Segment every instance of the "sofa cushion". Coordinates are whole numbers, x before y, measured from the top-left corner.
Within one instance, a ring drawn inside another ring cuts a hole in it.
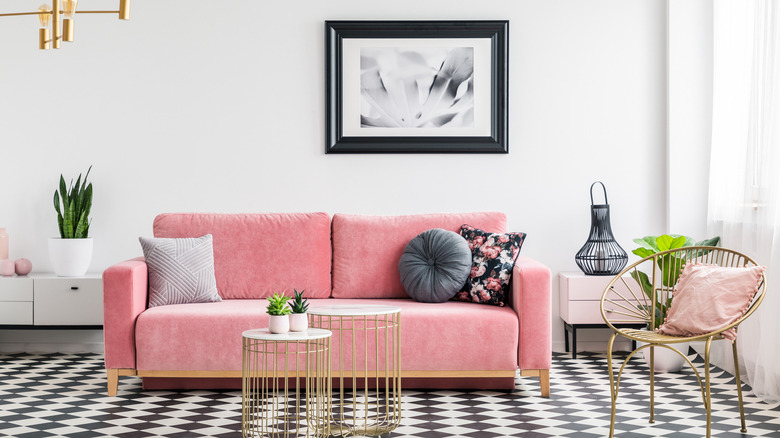
[[[409,298],[401,283],[397,267],[404,249],[410,240],[422,232],[432,228],[438,228],[458,232],[462,224],[469,223],[479,228],[503,232],[506,226],[506,214],[498,212],[479,212],[475,213],[450,213],[396,216],[378,216],[335,214],[332,221],[333,249],[333,286],[332,296],[336,298]]]
[[[491,371],[516,369],[518,357],[518,316],[510,307],[481,306],[451,301],[435,305],[404,299],[391,300],[383,299],[343,300],[311,299],[310,308],[333,305],[390,305],[401,307],[401,349],[402,367],[404,371],[480,370]],[[265,312],[266,300],[225,300],[221,302],[153,307],[142,313],[137,320],[135,336],[137,344],[137,367],[138,371],[157,370],[227,370],[240,371],[242,367],[241,333],[247,329],[268,327],[268,316]],[[347,339],[344,346],[345,370],[351,367],[351,342]],[[331,352],[339,352],[339,337],[331,337]],[[356,342],[358,357],[363,357],[363,342]],[[333,370],[339,370],[338,354],[333,354]],[[369,370],[375,367],[374,355],[368,355]],[[374,337],[369,337],[369,348],[374,347]]]
[[[331,244],[330,239],[330,217],[325,213],[225,214],[173,213],[156,216],[153,228],[155,237],[193,237],[209,234],[213,235],[214,260],[217,288],[222,298],[233,299],[266,298],[276,292],[292,292],[293,288],[306,290],[307,296],[311,298],[326,297],[330,295]]]
[[[460,290],[471,272],[472,255],[467,243],[461,236],[454,232],[438,228],[434,228],[423,232],[411,240],[405,249],[399,262],[399,273],[403,287],[412,298],[420,302],[437,303],[448,301]]]
[[[149,290],[148,307],[175,304],[214,302],[222,301],[217,291],[216,280],[214,274],[214,260],[211,234],[196,238],[139,238],[148,268],[149,280]]]
[[[526,234],[522,233],[496,233],[486,232],[465,223],[461,228],[460,233],[466,240],[473,256],[473,262],[470,274],[462,290],[453,298],[458,301],[467,301],[477,303],[504,306],[514,265],[519,253]]]

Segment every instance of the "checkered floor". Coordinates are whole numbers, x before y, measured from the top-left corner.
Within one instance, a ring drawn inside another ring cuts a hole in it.
[[[23,438],[58,436],[77,437],[144,437],[159,436],[182,437],[240,437],[240,419],[241,395],[239,391],[143,391],[137,378],[120,378],[120,394],[116,397],[106,397],[102,356],[95,354],[0,355],[0,436]],[[537,378],[518,378],[513,392],[481,391],[403,391],[403,424],[390,435],[394,438],[493,437],[604,437],[608,435],[610,407],[605,355],[582,353],[576,361],[563,354],[555,354],[551,376],[552,397],[540,398]],[[659,375],[656,396],[656,424],[647,424],[647,368],[637,360],[622,382],[618,411],[617,437],[704,437],[704,412],[693,372]],[[740,434],[733,377],[716,369],[713,378],[713,437],[780,437],[780,406],[766,405],[746,392],[745,405],[749,433]]]

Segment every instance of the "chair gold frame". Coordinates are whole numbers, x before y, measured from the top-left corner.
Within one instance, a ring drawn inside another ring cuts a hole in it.
[[[650,423],[654,423],[654,350],[659,347],[668,349],[682,356],[695,373],[701,390],[706,414],[706,436],[711,437],[711,414],[712,402],[710,390],[710,351],[712,342],[723,338],[720,334],[731,328],[737,329],[738,325],[755,312],[765,296],[766,279],[763,273],[758,289],[748,310],[736,321],[715,331],[698,336],[684,337],[670,336],[657,333],[655,319],[650,315],[656,313],[656,306],[650,303],[669,303],[680,271],[686,263],[693,262],[728,267],[741,267],[758,265],[752,258],[735,251],[718,247],[698,246],[680,248],[656,253],[628,266],[611,280],[603,293],[600,306],[603,319],[613,331],[608,343],[607,358],[610,383],[611,409],[610,438],[614,436],[616,409],[620,378],[630,359],[641,350],[649,349],[650,391]],[[704,341],[704,381],[697,369],[685,355],[667,344]],[[617,336],[622,336],[630,340],[645,343],[628,354],[616,377],[614,373],[612,348]],[[747,432],[743,404],[737,345],[736,340],[732,345],[732,349],[741,422],[741,433]],[[618,324],[646,322],[650,331],[616,327]],[[643,290],[649,288],[649,297]],[[645,283],[644,289],[639,283]]]

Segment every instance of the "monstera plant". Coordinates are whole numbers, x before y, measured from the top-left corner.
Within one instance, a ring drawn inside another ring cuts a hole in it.
[[[660,236],[648,236],[632,240],[640,246],[631,252],[643,258],[662,252],[674,249],[696,246],[717,246],[720,240],[719,236],[697,242],[692,237],[680,235],[662,235]],[[662,283],[664,287],[670,288],[675,285],[685,264],[679,256],[670,254],[658,258],[658,265],[661,272]],[[658,295],[654,304],[654,327],[658,328],[663,322],[671,305],[672,297],[670,296],[665,300]],[[637,270],[633,270],[630,275],[640,286],[649,299],[652,299],[653,286],[647,274]],[[648,306],[639,304],[639,308],[649,310]],[[703,250],[697,255],[702,255],[707,252]]]

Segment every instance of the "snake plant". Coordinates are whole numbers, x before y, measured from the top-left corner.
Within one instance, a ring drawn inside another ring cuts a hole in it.
[[[87,184],[87,180],[92,166],[90,166],[82,182],[80,173],[74,185],[72,181],[70,187],[66,187],[64,177],[61,175],[59,183],[59,189],[54,192],[54,207],[58,215],[58,222],[60,237],[66,239],[74,239],[87,238],[91,221],[90,222],[89,216],[92,204],[92,196],[93,192],[92,183]]]
[[[291,309],[286,305],[290,297],[286,296],[282,294],[275,293],[272,297],[266,297],[269,302],[267,308],[267,312],[269,315],[280,316],[288,315],[291,313]]]
[[[290,306],[292,310],[292,313],[299,314],[307,313],[306,312],[308,308],[308,304],[307,299],[303,299],[303,295],[304,291],[299,292],[294,288],[294,301],[290,302]]]

